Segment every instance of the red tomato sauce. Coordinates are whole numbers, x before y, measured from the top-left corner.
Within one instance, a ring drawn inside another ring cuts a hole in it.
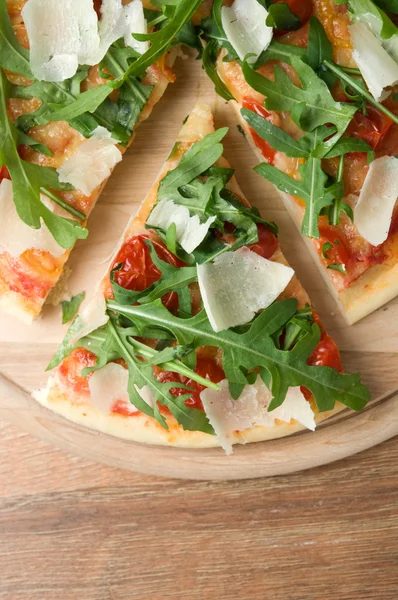
[[[262,138],[250,127],[250,132],[255,144],[269,164],[273,164],[276,155],[276,151]],[[267,120],[269,120],[272,115],[263,105],[256,101],[250,98],[245,97],[242,101],[242,106],[247,109],[252,111]]]
[[[83,377],[81,373],[84,368],[93,366],[96,364],[97,358],[95,354],[84,348],[77,348],[66,358],[64,359],[59,368],[59,374],[64,384],[78,394],[84,393],[88,393],[89,390],[88,383],[90,375]]]
[[[259,223],[257,227],[259,239],[256,243],[248,245],[249,249],[266,259],[270,259],[278,248],[278,240],[274,234],[265,224]]]
[[[367,108],[367,115],[364,115],[360,110],[355,114],[347,130],[347,134],[351,137],[361,138],[366,141],[375,151],[394,123],[390,118],[375,107],[369,105]]]

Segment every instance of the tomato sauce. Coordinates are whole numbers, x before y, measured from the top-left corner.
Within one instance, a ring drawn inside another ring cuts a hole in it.
[[[256,243],[248,245],[249,249],[266,259],[270,259],[278,248],[278,240],[274,234],[265,224],[259,223],[257,227],[259,239]]]
[[[250,132],[256,146],[261,152],[263,156],[269,164],[273,164],[277,152],[262,138],[250,127]],[[268,121],[272,117],[272,113],[267,110],[262,104],[255,100],[246,97],[242,101],[242,106],[245,108],[254,112]]]
[[[66,358],[62,362],[59,368],[59,374],[64,384],[74,391],[76,394],[87,393],[89,392],[88,382],[89,382],[90,375],[83,377],[81,373],[84,368],[91,367],[95,365],[97,361],[96,355],[84,348],[77,348]]]

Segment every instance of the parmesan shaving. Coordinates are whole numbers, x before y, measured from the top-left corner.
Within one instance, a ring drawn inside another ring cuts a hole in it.
[[[109,317],[106,313],[107,308],[104,296],[100,293],[98,293],[88,302],[83,310],[79,315],[80,328],[76,332],[76,336],[71,342],[72,344],[91,333],[108,322]]]
[[[66,160],[64,164],[57,169],[60,182],[69,183],[82,192],[84,195],[89,196],[104,180],[110,176],[112,170],[118,162],[122,161],[122,155],[120,151],[116,146],[118,142],[113,138],[108,130],[99,126],[94,131],[91,137],[83,142],[72,156]]]
[[[153,209],[147,221],[148,226],[161,228],[166,232],[172,223],[176,225],[176,237],[177,241],[186,252],[190,253],[197,248],[206,236],[209,230],[211,224],[215,221],[216,217],[211,217],[201,224],[199,217],[195,215],[191,217],[188,208],[184,206],[177,205],[172,201],[164,199],[157,203]]]
[[[287,286],[294,274],[293,269],[282,264],[268,260],[245,247],[233,252],[227,252],[216,258],[214,263],[197,265],[199,287],[206,312],[213,329],[217,332],[251,321],[257,312],[271,305]]]
[[[18,215],[13,199],[12,182],[8,179],[3,179],[0,185],[0,220],[1,224],[0,243],[0,250],[6,251],[12,256],[17,257],[24,253],[26,250],[35,249],[50,253],[53,257],[57,258],[65,253],[65,249],[60,246],[55,240],[41,218],[41,229],[35,229],[30,227],[23,222]],[[57,215],[71,217],[68,213],[53,203],[45,196],[41,194],[41,201],[53,212]]]
[[[247,55],[252,55],[246,59],[250,63],[255,63],[261,53],[268,48],[273,36],[273,28],[266,25],[266,20],[268,16],[268,11],[256,0],[235,0],[231,7],[223,7],[221,13],[222,21],[222,25],[228,40],[236,51],[240,59],[244,60]]]
[[[385,89],[394,86],[398,81],[398,65],[383,47],[381,41],[375,37],[365,24],[358,22],[350,26],[351,41],[354,49],[353,57],[357,64],[372,96],[378,101],[382,101],[391,93]]]
[[[238,399],[234,400],[229,393],[228,381],[224,380],[219,383],[220,390],[216,391],[208,388],[201,392],[200,397],[210,423],[213,427],[219,442],[227,454],[231,454],[235,436],[235,432],[243,432],[250,428],[259,426],[268,427],[275,427],[275,418],[290,424],[291,418],[313,431],[316,425],[313,412],[309,403],[305,399],[299,387],[289,388],[283,404],[272,412],[268,412],[268,407],[272,399],[272,393],[259,377],[254,385],[247,385]]]
[[[124,7],[121,0],[103,0],[101,7],[101,18],[99,22],[92,0],[28,0],[22,10],[22,14],[29,38],[30,48],[30,63],[33,74],[39,80],[59,82],[74,76],[80,64],[96,65],[101,61],[111,45],[120,38],[124,38],[125,44],[133,48],[139,53],[146,52],[149,42],[139,42],[132,37],[132,33],[147,33],[147,23],[144,16],[142,0],[134,0]]]
[[[361,236],[374,246],[380,245],[387,239],[393,213],[398,194],[398,158],[385,156],[374,160],[371,164],[360,194],[359,200],[354,209],[354,222]]]

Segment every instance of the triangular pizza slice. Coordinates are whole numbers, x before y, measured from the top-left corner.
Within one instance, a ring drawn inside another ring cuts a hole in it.
[[[55,369],[45,389],[35,393],[36,399],[45,406],[73,421],[122,438],[142,442],[198,448],[221,445],[230,454],[233,443],[263,440],[288,435],[305,427],[313,431],[318,422],[345,406],[358,410],[364,407],[370,395],[357,375],[344,375],[336,344],[323,329],[304,290],[286,261],[279,247],[276,224],[267,221],[246,201],[234,178],[234,172],[224,158],[222,141],[228,129],[215,130],[209,106],[197,105],[183,126],[162,172],[135,217],[130,222],[97,293],[71,325],[64,340],[49,367]]]
[[[0,0],[0,308],[29,322],[38,316],[49,293],[57,283],[76,239],[87,237],[86,222],[109,176],[131,142],[139,124],[147,118],[169,84],[176,80],[171,67],[178,52],[176,36],[188,22],[201,0],[184,0],[174,7],[145,9],[140,0],[123,3],[119,0],[54,2],[50,0]],[[140,33],[144,40],[136,41],[132,32]]]
[[[267,9],[257,0],[235,0],[232,4],[218,0],[213,2],[212,18],[206,21],[207,46],[204,63],[220,94],[234,106],[241,125],[261,164],[255,170],[280,190],[285,205],[298,227],[349,324],[357,321],[398,295],[398,161],[397,157],[398,109],[396,86],[398,79],[397,28],[377,2],[320,0],[267,4]]]

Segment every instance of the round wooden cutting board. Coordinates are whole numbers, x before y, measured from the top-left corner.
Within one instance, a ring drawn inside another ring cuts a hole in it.
[[[305,432],[279,440],[234,447],[234,454],[228,458],[221,449],[207,450],[188,450],[148,446],[128,442],[89,430],[69,422],[40,407],[28,393],[46,382],[45,368],[65,333],[66,327],[61,325],[61,308],[47,305],[40,320],[29,327],[5,315],[0,315],[0,417],[64,449],[108,464],[149,474],[194,479],[236,479],[288,473],[334,461],[373,446],[398,434],[398,298],[352,327],[347,326],[322,281],[304,243],[284,209],[277,193],[252,171],[256,161],[244,138],[237,128],[233,112],[215,93],[199,62],[191,59],[179,60],[176,67],[178,79],[169,89],[149,120],[140,127],[134,143],[109,181],[90,219],[88,240],[78,243],[69,262],[71,274],[67,283],[71,292],[92,291],[106,270],[109,259],[130,215],[137,210],[172,147],[182,121],[198,100],[209,103],[214,111],[217,127],[228,125],[231,129],[225,140],[225,156],[236,170],[238,181],[249,201],[260,209],[265,218],[276,221],[279,226],[282,249],[310,295],[324,324],[336,341],[341,351],[346,372],[360,371],[372,394],[372,400],[364,412],[357,414],[346,410],[321,425],[315,433]]]

